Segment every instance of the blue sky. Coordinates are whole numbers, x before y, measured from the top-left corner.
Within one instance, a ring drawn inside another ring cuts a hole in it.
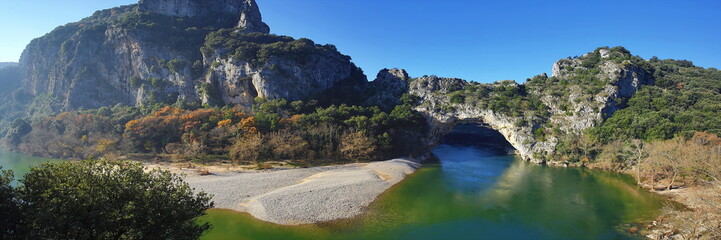
[[[433,75],[462,78],[482,82],[511,79],[521,82],[527,78],[550,70],[553,62],[561,58],[583,54],[601,46],[624,46],[634,54],[647,58],[654,56],[662,58],[689,59],[699,66],[721,68],[721,0],[697,0],[671,1],[659,0],[555,1],[492,1],[448,0],[444,1],[414,0],[257,0],[266,23],[270,24],[272,33],[297,37],[307,37],[319,43],[333,43],[343,53],[351,56],[372,80],[379,69],[396,67],[407,69],[412,76]],[[0,6],[0,37],[0,61],[17,61],[24,46],[32,39],[40,36],[59,25],[81,19],[97,10],[136,2],[129,0],[102,1],[94,0],[74,0],[52,1],[26,0]]]

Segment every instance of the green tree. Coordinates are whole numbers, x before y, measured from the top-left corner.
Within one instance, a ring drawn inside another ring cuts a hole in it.
[[[13,172],[10,170],[2,170],[2,166],[0,166],[0,239],[14,239],[18,234],[19,226],[21,215],[16,195],[16,191],[10,184],[13,179]]]
[[[140,163],[100,161],[83,161],[79,162],[48,163],[33,169],[26,175],[18,192],[23,202],[23,210],[30,239],[197,239],[202,233],[210,228],[209,224],[197,224],[197,218],[205,214],[205,211],[213,206],[209,196],[204,193],[193,194],[193,189],[178,176],[166,171],[157,170],[146,171]]]

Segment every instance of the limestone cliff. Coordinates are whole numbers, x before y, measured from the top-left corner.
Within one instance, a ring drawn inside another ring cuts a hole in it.
[[[36,111],[53,112],[72,110],[80,108],[95,108],[120,104],[133,106],[141,105],[148,101],[173,103],[178,100],[197,101],[194,79],[197,71],[203,71],[193,64],[200,59],[199,49],[208,31],[221,28],[235,26],[232,16],[215,15],[210,18],[195,17],[181,18],[145,11],[136,4],[97,12],[91,17],[59,27],[50,33],[31,42],[25,50],[21,58],[21,66],[25,69],[26,77],[23,86],[24,90],[36,97]]]
[[[259,34],[246,34],[230,31],[220,31],[210,35],[203,49],[203,64],[210,67],[203,80],[207,90],[202,100],[206,102],[216,102],[222,104],[235,104],[248,105],[253,103],[256,98],[299,100],[330,88],[346,85],[363,87],[368,81],[360,69],[352,63],[350,57],[339,53],[333,45],[319,45],[308,39],[294,39],[287,37]]]
[[[552,113],[551,122],[564,131],[579,134],[585,129],[595,126],[601,121],[609,117],[616,111],[622,108],[626,100],[635,94],[642,85],[649,85],[655,83],[652,75],[646,67],[643,60],[632,56],[627,50],[620,48],[612,49],[601,48],[575,59],[561,59],[553,65],[553,71],[552,80],[542,83],[532,83],[533,90],[542,97],[543,102],[550,107]]]
[[[255,97],[299,99],[319,91],[350,82],[363,85],[366,78],[347,56],[340,54],[332,45],[320,46],[307,39],[295,40],[291,38],[268,35],[269,29],[263,21],[255,0],[142,0],[137,4],[100,11],[85,19],[59,27],[50,33],[31,42],[22,54],[21,65],[27,77],[23,83],[23,91],[32,95],[34,100],[29,106],[30,115],[47,114],[83,108],[87,109],[120,104],[134,106],[150,103],[174,103],[178,101],[226,104],[252,104]],[[254,35],[261,42],[245,41],[243,45],[215,45],[205,42],[209,35],[218,36],[219,32],[231,35],[234,41],[246,35]],[[265,46],[267,51],[242,59],[233,56],[234,52],[242,54],[258,51],[255,46]],[[288,42],[312,51],[298,52],[296,48],[276,48]]]

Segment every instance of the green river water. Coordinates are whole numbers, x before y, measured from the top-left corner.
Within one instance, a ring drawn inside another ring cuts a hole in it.
[[[461,239],[634,239],[617,226],[622,224],[651,219],[657,215],[664,202],[660,197],[638,188],[628,176],[584,169],[548,167],[527,163],[513,156],[503,155],[489,149],[470,146],[440,145],[434,152],[439,157],[439,163],[426,164],[414,174],[379,197],[369,208],[366,214],[353,219],[317,225],[297,226],[281,226],[255,220],[250,215],[224,210],[211,210],[204,220],[211,222],[215,227],[203,239],[442,239],[446,240]]]
[[[440,239],[444,240],[463,239],[634,239],[624,233],[618,226],[622,224],[655,218],[664,203],[662,198],[638,188],[628,176],[584,169],[548,167],[527,163],[513,156],[504,155],[487,148],[468,146],[442,145],[433,150],[440,162],[426,164],[415,173],[383,194],[367,209],[367,213],[352,219],[315,225],[293,226],[281,226],[256,220],[249,215],[226,210],[212,209],[199,221],[209,221],[214,227],[201,239],[314,239]],[[0,152],[0,165],[16,171],[16,176],[21,176],[29,169],[29,165],[34,165],[49,159],[27,157],[19,154]]]

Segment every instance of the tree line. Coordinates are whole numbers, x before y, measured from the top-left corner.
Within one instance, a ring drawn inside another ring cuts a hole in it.
[[[149,154],[169,157],[174,160],[207,162],[231,159],[235,163],[253,163],[269,161],[287,161],[304,164],[318,164],[347,161],[368,161],[411,155],[421,150],[417,148],[426,131],[425,120],[408,102],[385,111],[373,106],[331,105],[323,108],[315,101],[288,101],[284,99],[268,100],[258,99],[258,104],[249,111],[244,111],[239,107],[196,107],[179,105],[147,107],[117,107],[63,113],[31,121],[18,119],[14,124],[5,140],[12,148],[31,154],[52,157],[82,159],[90,157],[116,156],[128,153]]]

